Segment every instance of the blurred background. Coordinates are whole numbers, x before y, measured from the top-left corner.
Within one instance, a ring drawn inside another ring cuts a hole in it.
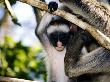
[[[16,2],[12,7],[18,19],[18,21],[21,25],[22,26],[15,25],[12,21],[12,19],[4,7],[0,7],[0,76],[6,76],[19,78],[31,80],[35,80],[37,82],[46,82],[46,74],[45,63],[44,58],[45,60],[45,54],[39,41],[35,34],[35,29],[37,24],[36,21],[34,12],[32,7],[26,4],[20,2]],[[49,2],[49,0],[46,1]]]

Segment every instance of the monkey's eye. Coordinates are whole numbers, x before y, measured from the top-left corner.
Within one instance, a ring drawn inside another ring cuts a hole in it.
[[[52,1],[50,3],[49,1],[48,8],[50,12],[52,12],[56,11],[58,7],[58,4],[56,2]]]
[[[59,39],[58,38],[58,37],[57,33],[53,33],[51,34],[51,38],[53,38],[55,40]]]
[[[49,39],[53,46],[56,46],[58,39],[58,33],[54,32],[56,33],[52,33],[49,35]]]
[[[60,34],[60,37],[59,38],[61,42],[62,42],[64,46],[68,43],[69,39],[69,33],[64,33]]]

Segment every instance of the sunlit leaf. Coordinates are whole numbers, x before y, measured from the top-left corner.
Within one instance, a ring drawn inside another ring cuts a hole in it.
[[[33,61],[30,61],[28,66],[32,68],[36,68],[37,66],[37,64],[36,60],[31,60]]]
[[[7,68],[8,64],[8,63],[3,57],[2,60],[2,64],[3,68]]]
[[[25,51],[20,49],[19,51],[18,49],[18,53],[16,55],[17,59],[23,62],[25,62],[27,57],[26,56]]]
[[[13,48],[15,46],[15,42],[14,41],[11,37],[5,36],[5,39],[9,47]]]
[[[17,66],[15,66],[14,69],[15,72],[20,72],[20,68]]]
[[[7,70],[6,74],[9,76],[15,76],[15,73],[13,69],[12,71],[12,69],[8,67]]]

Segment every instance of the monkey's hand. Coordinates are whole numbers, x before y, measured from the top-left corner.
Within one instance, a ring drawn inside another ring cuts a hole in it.
[[[49,1],[48,8],[50,12],[52,12],[56,11],[58,7],[58,4],[56,2],[52,1],[50,3]]]

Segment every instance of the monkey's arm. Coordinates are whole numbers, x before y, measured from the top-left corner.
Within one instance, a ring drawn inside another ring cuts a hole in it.
[[[36,29],[35,32],[39,39],[43,45],[44,47],[48,47],[50,45],[46,32],[46,27],[48,26],[52,19],[53,15],[48,13],[49,12],[46,12],[43,17],[40,23]]]
[[[71,63],[71,65],[68,69],[68,74],[70,77],[77,76],[84,74],[91,73],[106,73],[110,71],[110,51],[107,50],[103,48],[99,48],[83,56],[77,63],[72,65]]]

